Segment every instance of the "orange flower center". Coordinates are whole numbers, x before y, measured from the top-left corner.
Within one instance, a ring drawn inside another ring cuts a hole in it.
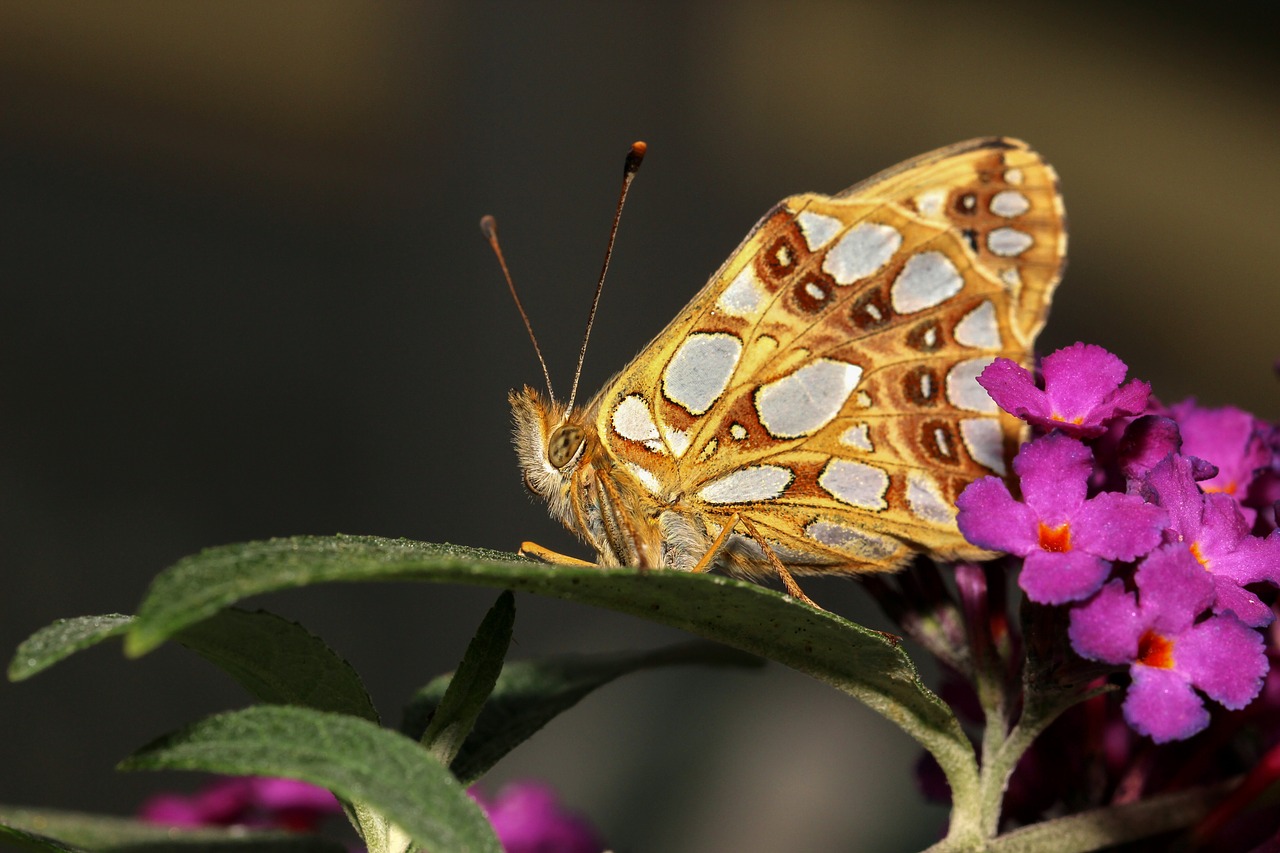
[[[1154,668],[1169,669],[1174,666],[1173,651],[1174,644],[1172,640],[1151,630],[1147,630],[1139,640],[1138,662]]]
[[[1071,551],[1071,540],[1069,524],[1065,522],[1058,527],[1050,527],[1040,521],[1038,530],[1040,547],[1045,551],[1059,553]]]
[[[1233,496],[1237,492],[1238,484],[1234,481],[1228,481],[1225,485],[1219,486],[1202,486],[1203,490],[1207,493],[1225,493]]]
[[[1206,570],[1210,570],[1209,561],[1203,556],[1198,542],[1192,542],[1188,548],[1193,556]]]
[[[1077,416],[1068,420],[1060,414],[1056,413],[1052,413],[1050,416],[1050,420],[1065,423],[1071,423],[1077,425],[1081,424],[1083,421],[1083,416]]]

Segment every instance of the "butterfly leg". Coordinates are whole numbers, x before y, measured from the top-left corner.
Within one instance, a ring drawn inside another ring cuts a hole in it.
[[[660,557],[650,552],[630,516],[621,509],[627,506],[614,481],[598,472],[596,480],[600,501],[600,517],[610,548],[620,564],[645,570],[662,567]]]
[[[825,610],[803,592],[788,569],[784,565],[764,538],[748,519],[742,517],[741,522],[751,537],[761,548],[763,552],[772,565],[788,594],[792,597],[809,605],[818,610]]]
[[[741,519],[739,513],[734,513],[720,531],[699,561],[692,569],[691,573],[703,573],[709,571],[715,558],[719,553],[730,535]]]
[[[518,553],[522,556],[531,557],[553,565],[578,566],[595,566],[596,564],[556,552],[530,541],[522,542]]]
[[[763,552],[772,565],[787,592],[790,596],[819,610],[823,609],[803,592],[792,575],[753,524],[738,513],[734,513],[722,528],[703,556],[691,571],[697,573],[708,571],[730,535],[740,522],[749,535],[761,548]]]

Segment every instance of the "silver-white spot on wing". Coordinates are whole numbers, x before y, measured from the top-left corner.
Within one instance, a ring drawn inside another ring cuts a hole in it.
[[[729,431],[732,438],[736,440],[742,440],[746,438],[748,434],[747,429],[741,424],[736,422],[730,425]]]
[[[1034,239],[1030,234],[1008,226],[992,230],[987,237],[987,247],[994,254],[1004,257],[1016,257],[1028,249],[1034,243]]]
[[[881,468],[853,461],[832,458],[818,478],[818,484],[838,500],[855,507],[877,511],[887,508],[885,497],[889,484],[888,474]]]
[[[805,284],[804,287],[805,291],[816,301],[820,303],[826,298],[826,292],[818,285],[812,281]]]
[[[1001,341],[995,307],[989,299],[973,309],[955,326],[953,333],[955,340],[965,346],[986,349],[1001,349]]]
[[[811,434],[834,419],[860,380],[863,372],[860,366],[829,359],[818,359],[775,381],[762,386],[756,393],[756,408],[761,421],[770,434],[779,438],[796,438]]]
[[[766,293],[754,270],[754,265],[748,263],[728,285],[717,300],[717,308],[732,316],[745,318],[754,316],[760,311],[764,303]]]
[[[892,541],[850,526],[834,522],[821,520],[810,523],[805,529],[805,535],[816,542],[829,547],[869,561],[882,560],[892,555],[898,549]]]
[[[623,399],[616,408],[612,417],[612,424],[615,432],[623,438],[640,442],[650,442],[659,440],[659,433],[646,402],[642,396],[634,394]]]
[[[917,211],[923,216],[936,219],[941,218],[948,191],[942,188],[935,188],[921,193],[914,198]]]
[[[911,470],[908,474],[906,496],[911,512],[922,520],[938,524],[948,524],[954,520],[956,509],[947,502],[935,480],[925,473]]]
[[[625,462],[627,468],[646,489],[655,495],[661,493],[661,486],[657,478],[653,473],[633,462]]]
[[[702,488],[698,494],[704,501],[714,504],[726,504],[748,502],[774,499],[780,496],[793,479],[793,472],[788,468],[769,465],[763,465],[736,470],[711,482]]]
[[[989,418],[972,418],[962,420],[959,426],[962,439],[970,456],[976,461],[1002,477],[1007,473],[1004,455],[1004,436],[998,420]]]
[[[841,220],[830,216],[806,210],[796,216],[797,222],[810,250],[816,252],[832,240],[840,231],[843,227]]]
[[[699,415],[705,413],[723,392],[733,373],[743,346],[737,337],[724,333],[696,333],[688,336],[668,364],[663,376],[663,392],[668,399],[686,409],[690,414]]]
[[[842,444],[861,450],[871,452],[874,448],[869,435],[869,424],[862,423],[850,427],[844,430],[839,439]]]
[[[1026,196],[1015,190],[1004,190],[992,197],[989,203],[990,212],[1005,218],[1011,218],[1019,216],[1027,212],[1030,208],[1030,203]]]
[[[690,440],[690,436],[688,431],[671,427],[664,425],[662,431],[667,446],[676,458],[682,457],[689,447]]]
[[[902,237],[896,229],[884,224],[863,222],[846,232],[834,246],[828,251],[823,263],[823,269],[840,285],[849,285],[873,274],[886,264],[901,245]]]
[[[941,252],[929,251],[916,254],[909,258],[890,289],[893,308],[899,313],[905,314],[917,312],[938,305],[959,292],[963,287],[963,279],[951,260]]]
[[[982,357],[959,362],[948,372],[946,379],[946,397],[956,408],[988,414],[995,414],[999,408],[984,388],[977,383],[977,377],[994,359],[990,357]]]

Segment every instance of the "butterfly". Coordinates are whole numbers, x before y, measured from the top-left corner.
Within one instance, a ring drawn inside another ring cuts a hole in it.
[[[1005,475],[1024,434],[1022,424],[999,410],[975,378],[998,356],[1028,365],[1066,259],[1065,215],[1055,170],[1019,140],[991,136],[942,148],[888,169],[834,196],[809,193],[790,196],[768,211],[684,310],[587,404],[558,401],[528,386],[510,395],[516,449],[527,488],[547,502],[551,514],[596,552],[596,564],[699,572],[713,569],[756,580],[778,576],[793,596],[804,598],[791,575],[893,571],[921,552],[942,560],[990,558],[963,539],[955,524],[955,499],[968,483],[987,474]],[[588,564],[526,542],[522,552],[556,563]],[[628,162],[622,197],[645,149],[638,142]]]

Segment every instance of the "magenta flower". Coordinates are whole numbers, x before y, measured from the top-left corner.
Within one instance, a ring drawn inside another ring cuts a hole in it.
[[[1134,560],[1159,544],[1168,519],[1164,511],[1134,495],[1106,491],[1087,499],[1087,483],[1093,468],[1093,453],[1079,441],[1056,431],[1024,445],[1013,462],[1025,502],[1015,501],[1003,479],[986,477],[969,485],[957,500],[959,528],[969,542],[981,547],[1025,557],[1019,583],[1030,599],[1042,604],[1060,604],[1089,597],[1106,581],[1113,560]]]
[[[322,788],[298,780],[258,777],[227,777],[216,780],[189,796],[172,793],[159,794],[148,799],[139,810],[139,816],[147,822],[186,828],[206,826],[243,826],[261,829],[313,830],[327,817],[341,812],[341,808],[333,794]]]
[[[1276,528],[1274,505],[1280,497],[1280,430],[1247,412],[1234,407],[1206,408],[1198,406],[1192,397],[1170,407],[1169,413],[1180,425],[1185,442],[1184,453],[1205,459],[1218,468],[1217,475],[1202,484],[1205,491],[1226,493],[1237,500],[1248,523],[1255,526],[1264,533]]]
[[[1096,437],[1105,432],[1109,422],[1119,417],[1138,415],[1144,411],[1150,394],[1150,385],[1137,379],[1124,383],[1127,367],[1117,356],[1099,346],[1077,343],[1053,353],[1043,359],[1040,370],[1044,383],[1043,390],[1037,387],[1030,372],[1008,359],[998,358],[980,374],[977,380],[1002,409],[1034,425],[1049,429],[1056,428],[1074,437],[1083,438]]]
[[[1142,491],[1145,497],[1168,511],[1170,528],[1164,537],[1169,541],[1183,542],[1215,584],[1214,613],[1231,611],[1246,624],[1254,627],[1269,624],[1274,614],[1246,585],[1263,581],[1280,586],[1280,537],[1264,539],[1250,535],[1250,527],[1236,501],[1224,493],[1203,494],[1194,478],[1194,462],[1185,456],[1171,455],[1149,471]]]
[[[1183,439],[1182,453],[1204,459],[1217,467],[1219,473],[1202,484],[1206,492],[1222,492],[1241,500],[1258,472],[1271,464],[1272,454],[1264,439],[1268,426],[1247,412],[1234,407],[1202,408],[1191,398],[1170,407],[1170,415],[1179,425]]]
[[[1173,542],[1156,550],[1143,561],[1136,574],[1137,597],[1118,579],[1107,583],[1093,600],[1072,610],[1069,633],[1072,646],[1084,657],[1114,664],[1129,664],[1132,682],[1122,707],[1129,726],[1159,743],[1190,737],[1208,726],[1210,716],[1196,689],[1231,710],[1241,709],[1259,695],[1268,666],[1262,637],[1230,613],[1195,621],[1214,599],[1214,586],[1186,547]]]
[[[494,799],[487,798],[475,787],[468,791],[486,813],[506,853],[600,853],[605,847],[588,822],[563,808],[552,790],[544,786],[531,783],[517,783],[504,787]]]

